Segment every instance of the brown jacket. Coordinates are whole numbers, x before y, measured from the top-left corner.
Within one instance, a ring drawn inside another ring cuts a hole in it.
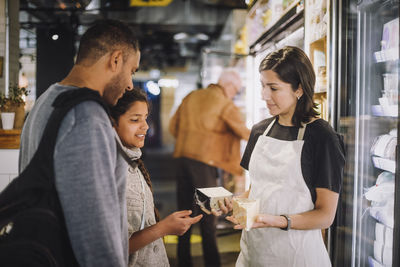
[[[239,110],[230,99],[225,96],[222,88],[214,83],[204,89],[194,91],[185,97],[178,109],[172,118],[169,125],[169,130],[176,139],[174,157],[185,157],[200,161],[209,165],[223,169],[228,172],[239,175],[243,173],[240,163],[240,139],[248,139],[251,131],[246,127]]]

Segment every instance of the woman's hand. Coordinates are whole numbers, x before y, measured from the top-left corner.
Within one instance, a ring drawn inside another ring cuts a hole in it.
[[[211,211],[214,216],[221,216],[221,215],[229,213],[231,210],[232,212],[232,200],[229,198],[224,198],[224,201],[218,200],[219,210],[213,209]]]
[[[256,219],[251,228],[257,228],[274,227],[283,228],[287,226],[287,221],[284,217],[267,214],[259,214]],[[235,224],[234,229],[243,229],[246,227],[241,225],[240,225],[237,219],[233,216],[227,216],[226,219],[234,224]]]
[[[224,198],[224,201],[219,200],[218,202],[220,211],[219,209],[218,211],[214,209],[211,210],[211,211],[214,216],[220,216],[224,214],[227,214],[232,211],[232,199],[226,198]],[[249,194],[249,191],[245,191],[243,194],[236,197],[234,198],[248,198]]]
[[[238,220],[233,216],[226,216],[225,219],[233,223],[234,225],[234,227],[232,228],[237,229],[244,229],[244,226],[240,225]]]
[[[199,215],[195,217],[190,217],[189,215],[193,212],[190,210],[181,210],[183,211],[178,211],[171,214],[164,219],[159,222],[160,226],[161,226],[165,229],[165,233],[168,234],[173,235],[177,235],[181,236],[182,235],[189,229],[191,225],[197,223],[201,219],[203,215]]]
[[[332,191],[324,188],[316,188],[317,197],[316,198],[315,208],[312,210],[297,214],[289,214],[291,221],[291,229],[303,230],[318,229],[325,229],[330,227],[335,217],[336,210],[338,199],[338,193]],[[288,223],[286,218],[279,215],[259,214],[251,228],[262,228],[267,227],[286,228]],[[234,229],[243,229],[244,227],[238,224],[238,222],[236,218],[232,216],[228,216],[225,218],[235,224]]]

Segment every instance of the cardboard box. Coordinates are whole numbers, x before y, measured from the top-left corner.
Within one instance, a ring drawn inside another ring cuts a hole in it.
[[[220,210],[218,202],[220,200],[224,201],[224,198],[228,198],[231,199],[233,195],[233,194],[224,188],[222,187],[211,187],[209,188],[196,188],[195,193],[195,201],[205,213],[210,214],[211,214],[211,209],[214,209],[218,211]]]

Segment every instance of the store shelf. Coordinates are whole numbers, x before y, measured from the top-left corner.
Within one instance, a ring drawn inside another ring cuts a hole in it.
[[[398,49],[394,48],[390,49],[384,50],[374,52],[374,55],[376,62],[381,62],[394,61],[398,61],[399,59],[399,53]]]
[[[400,60],[393,60],[389,61],[377,61],[375,64],[379,70],[383,73],[388,73],[392,72],[397,71],[400,69]]]
[[[261,2],[263,2],[267,3],[269,1],[267,0],[253,0],[251,4],[248,7],[248,13],[250,13],[254,12],[256,8],[260,5]]]
[[[326,50],[326,44],[327,38],[325,34],[322,38],[316,40],[311,42],[310,45],[310,46],[320,50]]]
[[[319,92],[314,92],[314,98],[326,98],[326,96],[327,92],[325,91],[317,91]]]
[[[296,1],[296,2],[292,4],[288,10],[269,28],[258,38],[250,45],[250,53],[255,53],[257,49],[255,49],[256,45],[260,44],[261,45],[266,43],[270,40],[296,23],[302,20],[304,16],[304,9],[298,12],[297,5],[300,1]]]
[[[320,52],[323,53],[325,58],[324,61],[326,62],[327,41],[327,40],[326,36],[325,36],[322,38],[317,40],[310,43],[310,58],[311,62],[315,63],[316,59],[317,60],[316,56],[318,56],[314,53]],[[325,64],[326,66],[326,63]]]
[[[292,46],[303,47],[304,39],[304,27],[300,27],[300,28],[296,30],[283,39],[279,41],[276,45],[277,49],[279,49],[283,47],[288,45]]]

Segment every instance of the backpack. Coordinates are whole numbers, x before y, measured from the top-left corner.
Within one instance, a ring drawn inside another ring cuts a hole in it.
[[[53,155],[59,128],[64,117],[74,106],[85,101],[96,101],[108,112],[107,107],[97,91],[85,88],[74,90],[69,90],[60,94],[55,100],[53,104],[54,109],[47,123],[37,150],[25,170],[8,185],[0,194],[0,266],[52,266],[56,267],[71,266],[79,266],[73,252],[68,235],[62,209],[55,186]]]

